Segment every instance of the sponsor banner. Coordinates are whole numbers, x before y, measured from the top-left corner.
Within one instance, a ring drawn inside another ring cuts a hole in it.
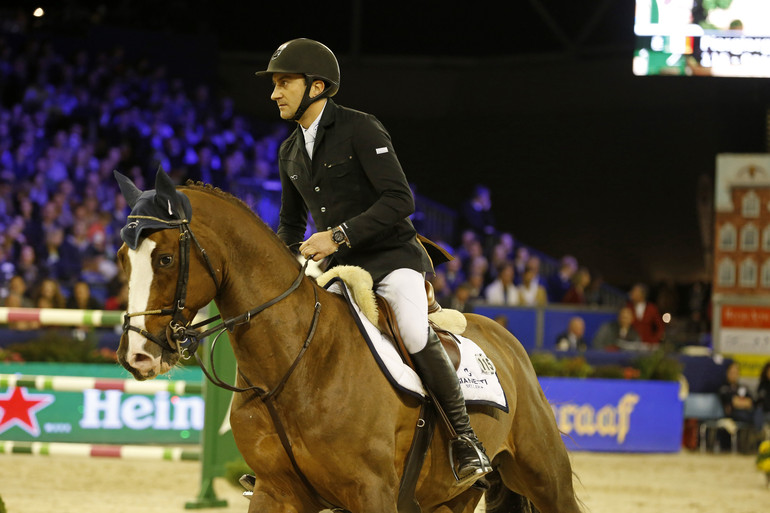
[[[721,311],[721,324],[722,328],[735,328],[754,329],[758,331],[766,330],[770,331],[770,307],[754,305],[737,305],[723,304]]]
[[[201,396],[176,394],[171,391],[161,391],[154,394],[133,394],[114,389],[88,389],[77,392],[34,388],[22,386],[8,386],[0,389],[0,440],[27,442],[67,442],[101,444],[200,444],[204,420],[204,404]],[[570,450],[631,452],[676,452],[680,449],[684,407],[678,397],[679,385],[674,382],[553,378],[540,378],[540,383],[551,405],[559,428],[565,435],[565,443]],[[68,366],[64,364],[50,364],[46,366],[21,366],[16,373],[56,375],[82,374],[85,369],[88,376],[125,377],[125,373],[113,366]],[[190,381],[201,374],[199,369],[190,369],[190,373],[175,373],[174,377]],[[0,372],[9,374],[15,371],[7,365],[0,365]],[[211,428],[225,428],[218,417]],[[229,401],[222,401],[221,408],[226,412]]]
[[[620,452],[678,452],[681,446],[683,423],[683,403],[679,398],[679,382],[596,379],[539,378],[542,388],[553,409],[556,420],[568,450]]]
[[[204,402],[200,394],[180,394],[170,390],[160,390],[155,393],[129,393],[109,382],[109,386],[97,388],[106,381],[97,381],[94,388],[58,390],[50,383],[67,382],[60,376],[57,381],[37,379],[37,385],[22,377],[17,380],[6,378],[0,380],[0,440],[28,442],[58,442],[128,444],[199,444],[204,421]],[[31,366],[30,365],[0,365],[0,372],[9,375],[43,371],[49,376],[87,375],[126,378],[128,374],[114,366],[53,364]],[[174,377],[182,376],[200,381],[200,370],[196,372],[177,372]],[[135,382],[127,381],[128,389]]]
[[[727,328],[720,329],[721,351],[728,354],[732,353],[743,354],[748,354],[765,355],[765,358],[770,357],[770,330]]]

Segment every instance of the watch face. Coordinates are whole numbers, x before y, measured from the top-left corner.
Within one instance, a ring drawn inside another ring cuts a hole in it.
[[[339,244],[343,242],[344,242],[344,234],[340,231],[334,231],[332,234],[332,239],[335,243]]]

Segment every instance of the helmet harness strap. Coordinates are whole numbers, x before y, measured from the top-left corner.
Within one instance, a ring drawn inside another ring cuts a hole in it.
[[[299,122],[299,121],[311,104],[327,96],[330,89],[324,81],[325,86],[324,90],[316,96],[311,98],[310,95],[310,91],[313,81],[321,79],[314,76],[306,74],[303,74],[306,84],[304,95],[293,117],[293,120]]]

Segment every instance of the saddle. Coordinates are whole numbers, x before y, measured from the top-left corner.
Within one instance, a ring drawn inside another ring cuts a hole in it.
[[[402,358],[407,365],[413,369],[415,369],[408,351],[405,346],[399,330],[395,315],[387,301],[379,295],[375,294],[378,314],[378,320],[377,325],[380,331],[392,338],[398,348]],[[454,367],[455,371],[459,370],[460,360],[460,351],[457,340],[454,337],[451,332],[438,326],[435,322],[429,319],[429,324],[438,336]],[[431,315],[440,312],[442,309],[436,300],[434,290],[432,284],[426,280],[425,283],[425,289],[428,302],[428,314]]]

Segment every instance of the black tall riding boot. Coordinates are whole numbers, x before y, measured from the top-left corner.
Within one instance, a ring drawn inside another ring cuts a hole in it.
[[[457,375],[451,362],[438,337],[432,328],[429,328],[428,341],[426,347],[420,351],[411,355],[415,366],[426,387],[434,394],[458,435],[455,439],[451,440],[452,453],[457,461],[456,473],[459,481],[464,482],[478,478],[491,471],[491,465],[482,445],[472,429]],[[450,462],[453,466],[456,462]]]

